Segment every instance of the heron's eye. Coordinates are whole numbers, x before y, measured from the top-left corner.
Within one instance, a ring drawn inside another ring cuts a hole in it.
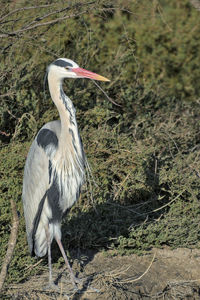
[[[68,66],[64,67],[67,69],[65,70],[69,70],[72,69]]]

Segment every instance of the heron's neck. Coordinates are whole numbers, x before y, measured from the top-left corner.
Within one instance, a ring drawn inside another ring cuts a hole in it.
[[[59,148],[64,150],[62,151],[66,151],[70,150],[72,154],[73,153],[75,152],[74,149],[76,150],[78,155],[82,155],[82,148],[78,131],[77,123],[76,122],[75,109],[71,100],[65,95],[63,90],[62,87],[62,83],[60,80],[56,80],[53,75],[49,72],[48,78],[49,88],[52,99],[56,106],[58,110],[60,116],[61,124],[61,131],[59,139]],[[70,140],[71,141],[70,145],[71,151],[70,149],[66,150],[66,141],[68,144]]]
[[[73,117],[75,118],[75,110],[72,101],[65,95],[63,90],[62,87],[62,81],[55,79],[55,77],[50,73],[49,72],[48,78],[49,88],[52,99],[56,106],[58,110],[60,116],[62,127],[63,127],[62,130],[67,130],[70,125],[71,122]]]

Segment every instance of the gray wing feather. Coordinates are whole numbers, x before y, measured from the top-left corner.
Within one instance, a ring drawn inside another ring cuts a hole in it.
[[[35,219],[41,206],[40,204],[44,196],[49,187],[49,163],[52,154],[53,156],[56,150],[55,145],[49,144],[45,141],[45,147],[38,143],[37,138],[42,130],[47,129],[51,131],[55,135],[59,138],[60,132],[60,121],[54,121],[47,124],[41,128],[32,144],[28,154],[25,166],[24,172],[23,187],[23,191],[22,195],[26,225],[27,238],[31,254],[33,250],[33,235],[34,225]],[[48,140],[51,141],[51,139]]]

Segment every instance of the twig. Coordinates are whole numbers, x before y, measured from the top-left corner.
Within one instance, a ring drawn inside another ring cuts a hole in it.
[[[94,202],[93,193],[91,178],[95,186],[98,186],[97,183],[96,183],[91,170],[90,166],[88,162],[87,157],[84,157],[87,159],[85,160],[86,166],[86,180],[87,194],[87,195],[89,199],[89,194],[88,194],[90,191],[90,197],[92,205],[97,215],[99,214],[97,210]],[[88,189],[88,185],[87,183],[89,183],[89,192]]]
[[[110,278],[110,280],[116,283],[117,282],[119,284],[123,284],[132,283],[138,281],[144,277],[147,274],[151,267],[155,259],[156,253],[157,252],[155,252],[151,261],[149,265],[145,271],[138,277],[133,279],[131,277],[124,279],[119,279],[119,276],[129,270],[130,266],[123,270],[121,267],[121,269],[110,271],[112,272],[102,274],[104,278],[106,277]],[[98,278],[97,277],[95,281],[97,281],[100,279]]]
[[[16,9],[3,16],[0,18],[0,22],[2,22],[5,18],[9,17],[9,16],[21,11],[29,10],[34,9],[39,9],[49,7],[53,6],[51,5],[53,4],[49,4],[45,5],[34,6],[28,7],[24,7]]]
[[[167,27],[169,30],[170,31],[172,32],[173,31],[171,27],[169,25],[165,19],[163,15],[163,14],[162,10],[163,12],[162,8],[159,3],[157,3],[157,7],[158,11],[160,14],[160,16],[163,22]]]
[[[26,270],[31,270],[39,265],[44,259],[43,258],[41,259],[36,263],[32,265],[27,266],[25,269]]]
[[[55,15],[63,13],[64,11],[68,11],[74,9],[78,9],[76,8],[80,9],[82,6],[89,5],[90,5],[94,3],[94,1],[86,3],[78,3],[74,5],[65,7],[61,9],[55,10],[54,11],[42,16],[38,17],[21,29],[23,29],[28,28],[32,26],[32,25],[49,17],[53,15]]]
[[[124,184],[128,179],[131,173],[130,171],[125,178],[120,184],[118,189],[115,194],[113,198],[115,200],[116,199]]]
[[[185,190],[181,192],[174,198],[169,202],[162,206],[158,208],[151,211],[152,212],[156,212],[168,206],[173,202],[179,198],[183,193]]]
[[[130,265],[125,269],[123,269],[123,267],[119,269],[115,269],[115,270],[108,272],[110,273],[105,273],[104,276],[111,277],[116,277],[122,274],[123,274],[129,270],[131,266]]]
[[[49,21],[42,23],[36,24],[32,26],[27,27],[23,29],[19,29],[19,30],[8,33],[0,34],[0,38],[6,38],[4,37],[14,36],[18,34],[22,33],[26,31],[34,29],[38,27],[50,25],[52,25],[64,20],[75,17],[79,16],[88,12],[88,10],[85,10],[85,11],[78,13],[73,14],[61,17],[54,20]]]
[[[8,268],[11,260],[16,243],[19,224],[19,218],[17,212],[15,200],[14,202],[12,198],[10,201],[13,218],[12,226],[11,231],[10,238],[8,244],[8,246],[5,258],[3,262],[1,271],[0,276],[0,291],[2,290],[6,277]]]
[[[15,36],[26,31],[34,29],[38,27],[43,26],[52,25],[57,23],[63,20],[67,20],[66,19],[75,17],[79,16],[88,12],[88,10],[92,9],[93,7],[91,8],[89,7],[85,10],[81,12],[76,13],[69,15],[65,15],[54,20],[49,21],[41,23],[39,23],[39,22],[48,17],[53,15],[57,15],[61,13],[62,12],[70,10],[73,8],[79,8],[79,9],[84,6],[88,6],[94,3],[96,1],[89,1],[91,2],[83,3],[78,3],[70,7],[71,6],[66,7],[62,9],[51,12],[42,16],[38,17],[34,20],[20,29],[12,32],[4,33],[0,34],[0,38],[3,38],[11,36]],[[20,9],[22,10],[38,8],[36,7],[29,7],[25,8]],[[8,13],[7,15],[3,17],[3,19],[9,15]],[[12,13],[14,13],[19,10],[16,10]],[[50,6],[52,5],[48,5],[46,6]]]
[[[107,95],[107,93],[97,84],[95,80],[92,80],[95,85],[100,89],[110,102],[111,102],[115,105],[120,107],[123,106],[117,103],[111,98]]]
[[[131,283],[135,282],[139,280],[147,274],[153,263],[156,255],[156,252],[155,252],[153,257],[148,267],[143,274],[138,277],[134,279],[129,278],[122,280],[120,280],[120,283]]]
[[[11,97],[9,96],[14,95],[17,93],[13,92],[7,92],[9,93],[2,94],[1,93],[0,98],[9,97],[7,96]]]

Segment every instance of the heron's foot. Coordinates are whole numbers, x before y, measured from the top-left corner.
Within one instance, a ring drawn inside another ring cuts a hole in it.
[[[101,293],[99,289],[94,288],[90,286],[89,285],[87,291],[89,291],[95,293]]]
[[[80,279],[75,276],[74,275],[74,280],[76,284],[81,284],[82,283],[82,279]]]
[[[70,275],[71,281],[75,289],[78,289],[80,284],[83,282],[82,280],[78,278],[72,273]]]
[[[52,281],[51,283],[50,281],[48,285],[44,287],[44,290],[50,290],[59,291],[59,287]]]

